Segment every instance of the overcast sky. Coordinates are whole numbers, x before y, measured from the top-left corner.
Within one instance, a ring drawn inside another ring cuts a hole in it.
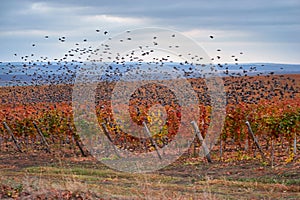
[[[244,52],[239,58],[239,62],[266,62],[289,63],[300,63],[300,0],[294,0],[211,0],[207,1],[197,0],[193,1],[173,0],[109,0],[105,1],[87,0],[64,1],[60,0],[45,1],[25,0],[10,0],[0,2],[0,42],[1,46],[0,53],[0,61],[18,61],[19,57],[33,53],[37,56],[46,56],[50,59],[62,57],[76,43],[81,43],[85,39],[89,40],[84,45],[99,43],[107,38],[102,31],[107,30],[110,36],[135,28],[152,27],[159,27],[172,29],[180,32],[193,39],[206,50],[209,56],[214,57],[219,54],[224,62],[233,62],[231,56]],[[67,38],[64,43],[59,42],[58,38],[63,36]],[[95,29],[100,29],[102,33],[97,33]],[[209,38],[210,34],[214,36],[213,40]],[[222,49],[222,52],[217,52],[216,49]],[[45,39],[46,34],[49,38]],[[32,46],[33,42],[36,46]]]

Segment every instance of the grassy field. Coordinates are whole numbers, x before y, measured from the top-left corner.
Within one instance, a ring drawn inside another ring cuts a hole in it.
[[[54,199],[300,199],[300,178],[299,171],[300,163],[299,159],[291,163],[272,167],[263,163],[260,159],[254,159],[235,161],[216,161],[212,163],[208,163],[202,158],[196,158],[184,155],[173,164],[158,171],[144,174],[140,174],[120,172],[110,169],[98,161],[90,157],[59,157],[52,154],[46,154],[42,152],[27,154],[15,153],[0,155],[1,171],[0,169],[1,191],[0,195],[1,199],[5,198]]]

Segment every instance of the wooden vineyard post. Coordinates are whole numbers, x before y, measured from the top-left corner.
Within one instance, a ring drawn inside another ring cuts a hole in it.
[[[293,148],[294,146],[293,151],[294,155],[296,155],[297,151],[297,145],[296,132],[294,134],[294,143]]]
[[[223,152],[222,138],[220,138],[220,160],[222,160]]]
[[[49,154],[50,153],[50,149],[48,144],[43,134],[35,122],[33,122],[34,126],[41,137],[44,145],[46,146],[46,150]]]
[[[110,136],[106,126],[105,123],[102,123],[101,125],[103,129],[104,133],[108,139],[112,144],[111,144],[114,150],[114,151],[118,158],[121,158],[121,156],[119,155],[115,146],[113,143],[113,142]]]
[[[254,142],[259,150],[260,153],[264,162],[266,159],[264,154],[258,142],[258,141],[255,136],[252,130],[249,122],[247,121],[245,122],[248,128],[248,130],[252,137],[254,141]]]
[[[8,132],[11,136],[18,150],[18,151],[22,153],[21,147],[19,145],[12,131],[9,126],[8,126],[6,122],[3,122],[4,127],[6,128]]]
[[[212,161],[210,155],[209,150],[204,140],[202,135],[199,130],[197,123],[194,121],[191,122],[191,123],[193,127],[196,134],[196,135],[199,139],[202,144],[202,147],[205,155],[208,162],[211,163]]]
[[[274,165],[274,143],[272,138],[271,145],[271,166],[273,169]]]
[[[69,129],[72,133],[72,136],[75,141],[76,145],[79,149],[82,155],[82,156],[87,157],[87,156],[84,151],[80,144],[78,139],[77,136],[77,134],[76,136],[74,132],[73,134],[73,130],[71,126],[69,124],[68,127],[69,125]]]
[[[245,145],[244,150],[247,151],[248,151],[249,147],[249,144],[248,137],[246,137]]]
[[[153,139],[149,130],[145,122],[143,120],[143,124],[147,133],[148,137],[149,137],[151,142],[155,149],[160,160],[161,159],[162,159],[161,155],[159,154],[158,147],[156,143]]]
[[[197,152],[196,144],[197,146],[197,142],[195,139],[193,142],[193,155],[191,156],[195,157],[197,153],[196,150]]]

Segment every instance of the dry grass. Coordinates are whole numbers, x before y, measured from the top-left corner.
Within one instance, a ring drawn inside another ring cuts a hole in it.
[[[300,198],[300,196],[297,192],[300,188],[299,186],[286,186],[282,184],[272,184],[260,183],[254,180],[249,182],[239,181],[232,181],[222,177],[217,179],[213,179],[208,176],[204,178],[177,176],[170,176],[156,173],[140,174],[134,174],[118,172],[105,168],[98,169],[84,166],[74,166],[59,164],[56,166],[45,166],[27,167],[20,171],[0,171],[0,180],[2,184],[10,185],[14,188],[21,187],[23,191],[30,194],[41,195],[45,194],[50,195],[49,191],[65,191],[95,194],[96,198],[113,199],[238,199],[266,199],[293,198],[295,199]]]

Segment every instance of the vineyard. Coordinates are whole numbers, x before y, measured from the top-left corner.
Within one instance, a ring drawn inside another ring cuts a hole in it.
[[[5,93],[3,96],[3,101],[8,100],[15,103],[3,103],[1,106],[1,125],[0,127],[2,152],[5,146],[13,150],[16,146],[7,144],[12,140],[3,122],[11,129],[18,142],[22,147],[28,151],[36,146],[44,146],[41,137],[47,138],[45,142],[56,148],[58,144],[69,144],[72,146],[74,142],[80,140],[76,134],[76,130],[73,121],[72,105],[70,101],[70,88],[66,86],[51,87],[43,89],[44,97],[40,97],[38,101],[31,102],[19,91],[35,90],[31,88],[17,88],[5,98]],[[256,98],[257,102],[253,103],[249,103],[241,101],[237,103],[232,103],[233,99],[228,98],[228,103],[226,109],[226,117],[222,133],[220,134],[219,143],[223,143],[223,147],[226,152],[226,143],[234,144],[236,149],[246,149],[250,150],[254,145],[246,123],[248,120],[252,130],[260,140],[266,150],[270,149],[272,141],[277,145],[279,141],[282,147],[285,147],[292,157],[296,152],[299,145],[297,141],[300,131],[300,96],[299,93],[292,97],[286,95],[281,99],[276,95],[270,100]],[[176,134],[181,119],[180,106],[176,103],[174,95],[168,93],[167,89],[153,85],[140,89],[130,103],[130,108],[132,120],[140,126],[145,119],[151,126],[151,121],[157,122],[161,116],[149,113],[149,109],[156,104],[160,104],[164,105],[168,117],[160,133],[153,136],[162,145],[172,140],[172,135]],[[115,84],[106,83],[97,88],[100,92],[106,89],[106,94],[96,100],[97,106],[96,110],[99,123],[105,122],[108,126],[110,134],[117,146],[121,147],[126,140],[132,150],[139,143],[137,138],[134,139],[131,135],[125,133],[117,126],[110,106],[111,102],[109,97]],[[201,133],[205,135],[210,122],[210,113],[211,107],[207,101],[204,101],[199,103],[200,117],[198,123]],[[199,89],[198,93],[203,95],[199,85],[204,84],[199,80],[191,80],[195,90]],[[63,94],[66,96],[48,100],[45,97],[49,98],[49,91],[56,91],[56,95]],[[200,146],[199,141],[195,141],[197,147]],[[12,93],[16,94],[12,100]],[[163,98],[158,94],[164,94]],[[137,112],[136,106],[138,107],[139,115]],[[234,98],[244,98],[242,96]],[[43,136],[39,135],[40,131]],[[42,88],[38,88],[36,92]]]
[[[271,76],[269,77],[256,77],[255,81],[248,77],[225,79],[225,88],[227,96],[226,116],[224,126],[215,146],[211,150],[210,155],[213,163],[229,163],[242,161],[258,162],[263,166],[284,166],[291,163],[299,168],[300,134],[300,79],[290,79],[286,77]],[[80,158],[91,157],[77,133],[74,123],[71,98],[72,85],[51,85],[33,87],[27,86],[21,87],[1,88],[1,95],[2,103],[0,107],[0,151],[1,155],[13,154],[18,152],[22,155],[37,153],[41,155],[52,155],[56,158],[64,158],[75,157]],[[172,141],[178,130],[179,123],[182,117],[180,112],[181,108],[176,99],[167,89],[154,84],[138,90],[130,101],[129,111],[132,119],[136,124],[141,125],[145,122],[151,126],[154,122],[163,125],[159,133],[143,140],[127,134],[118,126],[112,112],[110,98],[115,84],[104,82],[98,86],[97,90],[100,95],[96,97],[96,110],[99,124],[105,124],[109,136],[116,147],[135,152],[150,152],[155,150],[152,138],[160,149]],[[197,93],[200,100],[199,103],[200,117],[197,122],[200,132],[205,136],[209,127],[211,107],[206,95],[202,80],[190,79],[191,84]],[[207,161],[197,154],[202,147],[199,139],[196,136],[190,148],[177,162],[182,163],[198,162],[203,164]],[[161,104],[166,113],[164,124],[161,113],[150,112],[152,105]],[[277,81],[278,88],[268,88],[270,81]],[[260,84],[266,87],[256,87]],[[294,90],[289,90],[292,84]],[[157,127],[153,126],[152,131]],[[125,123],[127,119],[123,119]]]

